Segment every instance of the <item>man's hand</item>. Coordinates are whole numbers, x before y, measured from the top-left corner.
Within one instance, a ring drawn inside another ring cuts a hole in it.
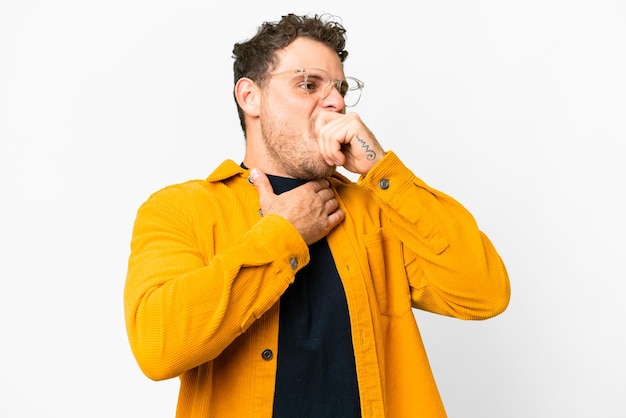
[[[257,169],[252,168],[250,172],[253,182],[259,194],[259,201],[263,215],[276,214],[282,216],[294,225],[308,245],[312,244],[324,237],[336,226],[344,220],[346,214],[340,207],[328,180],[324,179],[311,181],[290,191],[277,195],[273,193],[272,187],[266,175]]]
[[[328,165],[341,166],[351,172],[364,175],[384,156],[384,151],[379,143],[372,133],[364,124],[356,113],[349,113],[345,114],[329,111],[321,111],[314,123],[314,131],[322,156]]]

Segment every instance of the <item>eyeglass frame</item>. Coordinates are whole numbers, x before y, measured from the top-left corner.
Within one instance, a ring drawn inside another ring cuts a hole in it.
[[[312,70],[319,71],[328,75],[329,84],[325,86],[323,92],[327,90],[327,92],[319,99],[320,101],[326,99],[332,91],[333,86],[338,91],[344,99],[347,92],[342,94],[340,88],[343,82],[350,80],[356,83],[356,88],[351,89],[352,92],[358,89],[359,95],[355,103],[350,105],[346,105],[344,100],[345,107],[355,107],[360,101],[365,83],[357,78],[349,76],[344,77],[344,79],[333,79],[331,74],[327,71],[319,68],[309,67],[297,68],[299,69],[285,71],[277,73],[269,73],[268,77],[281,76],[290,74],[297,75],[301,73],[305,76],[304,80],[306,83],[308,74],[306,70]],[[305,93],[309,95],[315,94],[305,89]]]

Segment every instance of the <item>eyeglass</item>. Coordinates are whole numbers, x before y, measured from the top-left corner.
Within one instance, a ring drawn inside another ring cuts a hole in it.
[[[273,77],[288,75],[293,75],[296,82],[295,87],[301,90],[302,93],[317,96],[320,101],[329,96],[333,87],[337,89],[343,98],[345,107],[352,107],[356,106],[360,99],[362,90],[364,86],[363,82],[353,77],[347,77],[342,80],[336,80],[325,70],[314,68],[302,68],[269,75]]]

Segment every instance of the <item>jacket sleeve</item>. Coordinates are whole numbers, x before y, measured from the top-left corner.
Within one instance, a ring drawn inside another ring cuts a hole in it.
[[[264,216],[247,231],[243,219],[239,219],[240,230],[228,235],[228,248],[209,254],[203,249],[202,240],[211,241],[221,225],[202,226],[205,231],[198,231],[198,214],[194,211],[195,204],[187,189],[176,186],[155,193],[138,210],[134,225],[124,295],[125,321],[131,349],[142,371],[149,377],[156,380],[171,378],[215,358],[237,337],[273,306],[294,278],[296,272],[309,262],[308,248],[291,223],[276,215]],[[222,214],[211,218],[227,217],[231,214]],[[211,211],[210,207],[203,207],[201,211]]]
[[[498,315],[507,308],[510,297],[510,284],[505,265],[487,236],[479,230],[474,217],[458,202],[445,194],[430,187],[412,173],[393,152],[389,152],[367,175],[358,180],[359,186],[369,189],[382,211],[384,222],[390,224],[391,235],[400,241],[406,279],[408,280],[411,303],[414,308],[463,319],[474,320],[486,319]]]

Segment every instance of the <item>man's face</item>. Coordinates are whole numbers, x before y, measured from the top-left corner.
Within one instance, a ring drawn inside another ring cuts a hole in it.
[[[320,99],[320,94],[307,94],[303,89],[302,78],[292,72],[301,68],[315,68],[325,70],[334,80],[343,79],[344,75],[341,62],[335,51],[322,43],[306,38],[298,38],[286,48],[278,53],[279,65],[271,72],[278,76],[272,76],[263,90],[260,112],[260,122],[266,155],[276,174],[296,178],[307,179],[327,177],[334,172],[335,167],[327,165],[320,155],[313,128],[315,119],[321,110],[328,110],[343,113],[345,110],[343,98],[334,86],[326,98]]]

